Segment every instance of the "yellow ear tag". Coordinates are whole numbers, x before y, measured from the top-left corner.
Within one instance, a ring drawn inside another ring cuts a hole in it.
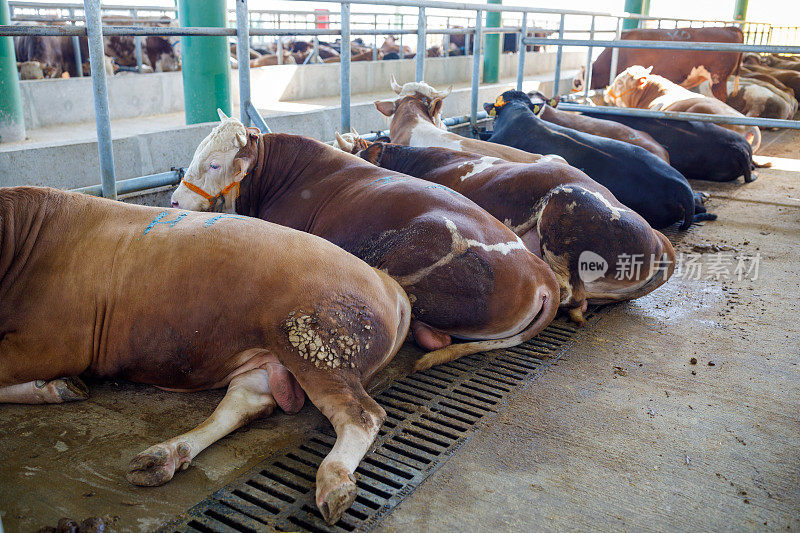
[[[496,100],[494,107],[499,108],[500,108],[507,104],[506,103],[501,94]]]
[[[492,117],[496,116],[497,112],[495,107],[492,107],[490,111],[489,112],[489,116],[493,116]]]
[[[557,107],[559,100],[556,98],[551,98],[549,102],[549,105],[552,107]]]

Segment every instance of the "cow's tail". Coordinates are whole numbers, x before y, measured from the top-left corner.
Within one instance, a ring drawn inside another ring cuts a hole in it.
[[[464,356],[485,351],[512,347],[531,339],[549,324],[555,316],[559,307],[558,292],[555,295],[549,294],[544,301],[538,316],[524,330],[517,334],[503,339],[486,340],[452,344],[444,348],[429,352],[420,358],[415,364],[414,368],[415,372],[426,370],[431,367],[449,362]]]
[[[690,194],[684,196],[682,201],[683,215],[683,221],[680,225],[679,230],[683,231],[688,229],[694,221],[695,213],[695,205],[694,194],[690,193]]]
[[[738,53],[738,60],[735,68],[733,73],[734,77],[734,89],[732,95],[736,95],[739,91],[740,79],[740,71],[743,57],[742,53]]]

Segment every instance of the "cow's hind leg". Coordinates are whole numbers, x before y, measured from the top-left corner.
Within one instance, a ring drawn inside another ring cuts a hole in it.
[[[260,416],[267,416],[273,412],[277,404],[269,389],[269,375],[265,369],[254,369],[239,375],[231,380],[225,396],[210,417],[191,431],[149,448],[135,457],[130,464],[127,479],[133,484],[147,486],[156,486],[171,480],[176,470],[187,468],[193,458],[203,450],[229,433]]]
[[[317,472],[316,503],[324,519],[330,524],[335,524],[352,504],[356,496],[355,470],[375,439],[386,416],[385,411],[367,394],[356,375],[333,370],[322,369],[295,375],[310,399],[331,422],[336,432],[337,439],[332,449],[322,462]]]
[[[0,403],[44,404],[59,403],[84,400],[88,398],[88,388],[78,377],[66,377],[48,381],[38,380],[4,387],[0,387]]]

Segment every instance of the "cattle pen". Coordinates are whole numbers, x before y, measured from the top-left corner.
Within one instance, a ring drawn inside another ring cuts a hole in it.
[[[319,11],[249,10],[247,0],[236,0],[225,27],[137,26],[141,11],[174,19],[178,7],[103,6],[96,0],[82,4],[47,4],[67,14],[58,20],[35,12],[42,4],[11,1],[13,25],[0,25],[0,37],[26,35],[87,37],[99,173],[88,184],[68,188],[89,195],[142,203],[163,202],[166,189],[180,184],[186,171],[185,153],[157,172],[119,180],[116,166],[123,155],[115,148],[103,49],[104,36],[134,36],[137,70],[141,73],[143,37],[224,37],[237,45],[238,111],[242,123],[268,133],[281,130],[257,105],[248,49],[260,39],[303,36],[314,41],[333,35],[346,44],[356,37],[369,37],[376,55],[379,35],[399,35],[401,60],[404,36],[414,36],[419,48],[413,59],[413,81],[424,82],[433,61],[418,51],[433,37],[465,36],[470,74],[457,111],[442,119],[443,126],[473,136],[492,118],[481,108],[485,37],[513,34],[517,52],[514,80],[508,87],[523,91],[534,45],[556,50],[546,81],[554,97],[566,92],[564,59],[569,49],[577,49],[587,77],[582,93],[564,96],[558,110],[765,128],[759,181],[737,190],[724,183],[702,183],[721,221],[696,225],[687,232],[664,230],[688,269],[695,255],[714,266],[709,254],[763,259],[761,278],[683,275],[640,301],[589,307],[583,328],[561,316],[536,337],[516,347],[469,356],[415,375],[409,371],[421,351],[406,345],[374,386],[376,400],[387,411],[387,421],[357,472],[358,497],[339,523],[330,526],[320,517],[314,502],[314,473],[336,438],[320,413],[306,406],[299,417],[263,419],[223,440],[165,486],[145,490],[126,485],[122,466],[144,440],[155,442],[203,419],[221,399],[217,391],[181,395],[118,382],[92,383],[93,403],[75,409],[34,407],[38,420],[0,409],[0,427],[8,460],[0,470],[0,530],[36,530],[66,516],[103,516],[111,530],[221,532],[296,531],[727,530],[800,530],[800,392],[800,331],[796,325],[800,222],[800,120],[660,111],[590,105],[592,66],[598,48],[613,49],[610,85],[615,76],[620,48],[800,55],[800,44],[788,29],[755,22],[657,17],[638,14],[424,0],[314,0],[337,8],[323,29],[315,26]],[[625,20],[642,27],[673,28],[735,25],[744,31],[745,43],[621,40]],[[347,46],[342,46],[337,80],[337,130],[349,133],[358,115],[353,102],[353,64]],[[393,24],[370,12],[356,25],[353,5],[415,9]],[[103,9],[129,13],[132,25],[105,25]],[[27,185],[26,176],[9,178],[14,169],[1,168],[1,185]],[[370,142],[390,132],[377,122],[362,138]],[[495,27],[484,24],[489,12],[509,17]],[[433,15],[446,22],[431,28]]]

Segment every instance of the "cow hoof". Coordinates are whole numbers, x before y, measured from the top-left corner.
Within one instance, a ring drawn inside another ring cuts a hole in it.
[[[570,319],[579,326],[582,326],[587,322],[583,315],[584,308],[570,308],[569,313]]]
[[[89,389],[84,382],[78,378],[72,377],[67,378],[55,379],[47,383],[46,387],[48,391],[63,402],[78,402],[89,398]]]
[[[412,321],[411,328],[415,341],[420,347],[428,351],[434,351],[449,346],[452,342],[451,336],[447,334],[439,332],[418,321]]]
[[[162,444],[158,444],[149,448],[132,459],[126,477],[130,483],[141,486],[157,486],[162,485],[171,480],[178,466],[181,466],[175,456],[168,447]]]
[[[745,183],[750,183],[754,181],[758,178],[758,176],[755,172],[751,173],[749,178],[749,180],[747,176],[745,176]]]
[[[355,499],[357,492],[356,484],[354,477],[342,466],[333,468],[330,475],[337,480],[333,482],[327,482],[318,475],[316,502],[321,514],[326,522],[330,525],[335,524],[341,517],[346,510],[350,508]]]

